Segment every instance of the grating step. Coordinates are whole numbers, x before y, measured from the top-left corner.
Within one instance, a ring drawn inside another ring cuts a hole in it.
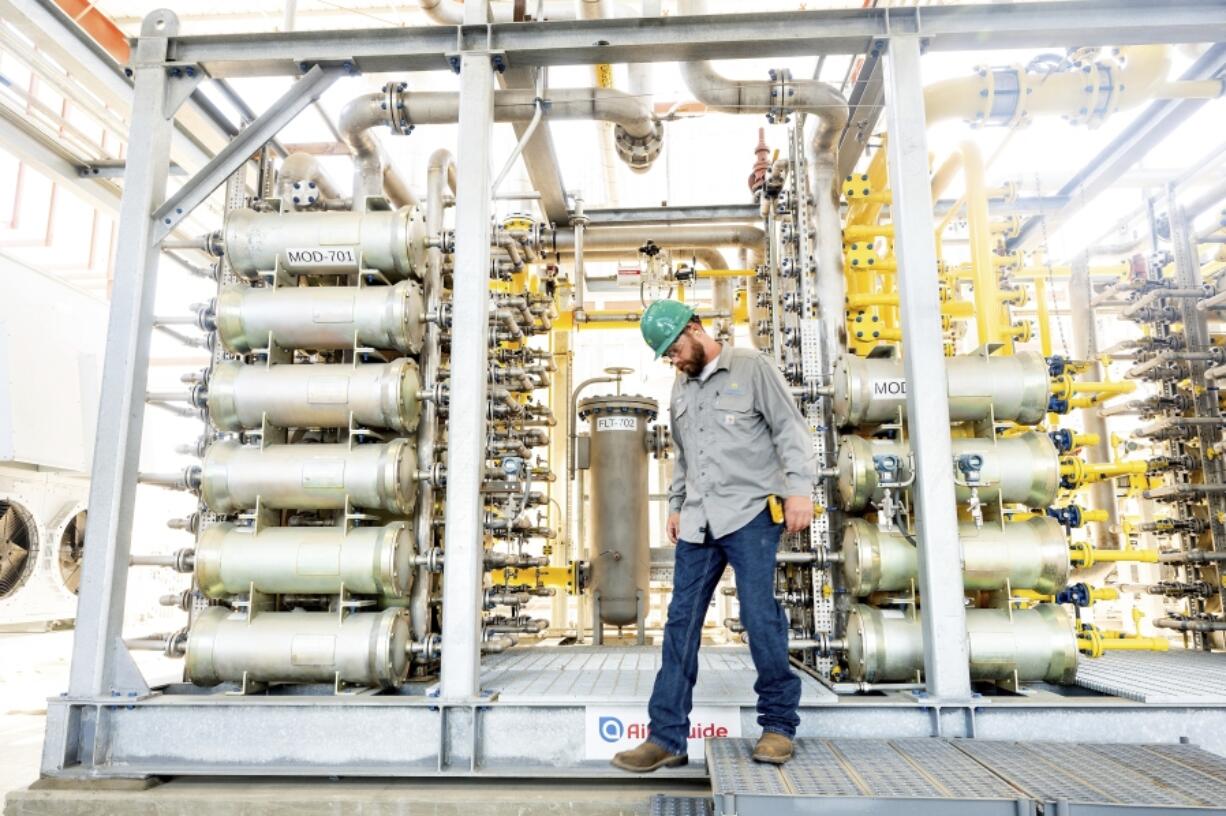
[[[714,816],[713,804],[709,798],[703,797],[668,796],[661,794],[657,794],[650,799],[650,816]]]
[[[1100,658],[1081,658],[1075,683],[1084,688],[1145,703],[1194,705],[1226,703],[1226,654],[1191,651],[1172,651],[1163,653],[1129,652],[1108,653]]]
[[[885,740],[800,738],[792,761],[780,767],[752,762],[751,739],[714,739],[705,743],[716,814],[746,816],[811,813],[906,814],[1058,814],[1068,816],[1115,813],[1144,814],[1226,814],[1226,760],[1189,745],[1042,743],[924,738]]]

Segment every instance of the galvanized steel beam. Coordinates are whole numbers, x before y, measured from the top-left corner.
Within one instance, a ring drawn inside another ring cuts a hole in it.
[[[921,36],[929,50],[968,50],[1226,41],[1226,11],[1218,0],[1186,0],[1158,5],[1147,0],[1072,0],[1059,2],[733,14],[487,24],[293,33],[215,35],[174,38],[170,55],[176,61],[202,64],[212,76],[295,75],[303,64],[346,62],[367,73],[446,69],[459,52],[483,50],[502,54],[506,65],[515,66],[688,61],[721,59],[868,53],[878,41],[909,35]]]

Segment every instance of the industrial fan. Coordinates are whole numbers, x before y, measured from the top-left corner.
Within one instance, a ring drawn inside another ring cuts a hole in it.
[[[87,511],[81,510],[75,514],[65,527],[61,537],[58,558],[60,573],[64,585],[70,592],[77,594],[79,590],[80,576],[84,552]]]
[[[34,566],[37,543],[33,520],[25,510],[18,505],[0,499],[0,598],[9,597],[25,580]]]

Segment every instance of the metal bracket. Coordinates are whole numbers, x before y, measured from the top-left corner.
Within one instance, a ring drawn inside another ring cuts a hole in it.
[[[167,85],[164,111],[167,118],[172,118],[179,109],[197,88],[206,76],[203,70],[199,66],[192,64],[185,64],[166,63],[165,69],[171,81]]]
[[[461,73],[461,59],[464,53],[486,53],[489,57],[494,71],[500,74],[505,73],[509,66],[509,62],[505,51],[499,50],[463,52],[458,51],[445,53],[445,55],[449,69],[457,75]]]

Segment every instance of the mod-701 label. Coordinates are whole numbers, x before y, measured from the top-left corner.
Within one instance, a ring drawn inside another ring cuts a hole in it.
[[[343,247],[321,247],[289,248],[285,250],[285,258],[288,266],[296,268],[357,268],[359,255],[356,247],[350,246]]]

